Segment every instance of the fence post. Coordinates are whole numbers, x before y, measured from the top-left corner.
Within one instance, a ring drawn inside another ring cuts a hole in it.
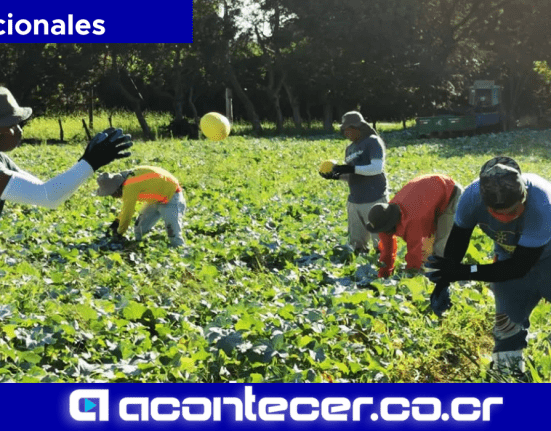
[[[94,100],[93,102],[94,94],[93,85],[90,85],[89,96],[89,126],[92,131],[94,129],[93,122],[93,118]]]
[[[82,123],[85,130],[86,135],[87,135],[88,140],[91,140],[91,135],[86,124],[85,120],[83,119],[82,118]]]
[[[60,141],[63,142],[64,142],[64,133],[62,124],[62,120],[60,119],[58,119],[58,122],[60,130]]]
[[[232,95],[232,91],[230,88],[226,88],[225,92],[226,106],[226,116],[231,124],[233,124],[233,114]]]

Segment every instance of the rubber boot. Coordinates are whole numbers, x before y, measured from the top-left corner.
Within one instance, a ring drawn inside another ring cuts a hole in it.
[[[492,353],[492,368],[503,374],[516,376],[523,375],[525,371],[525,362],[523,358],[523,354],[522,350],[517,350],[515,351],[506,351],[496,352]]]

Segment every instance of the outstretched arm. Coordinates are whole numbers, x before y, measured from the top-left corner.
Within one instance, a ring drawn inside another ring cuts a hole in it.
[[[511,258],[493,263],[484,265],[471,265],[461,264],[442,258],[431,256],[431,262],[425,266],[437,270],[427,274],[428,278],[435,282],[450,282],[464,280],[472,280],[490,282],[500,282],[524,277],[539,259],[545,247],[529,248],[530,247],[517,246]]]
[[[463,229],[454,224],[446,245],[443,258],[431,255],[430,262],[424,266],[437,270],[426,274],[431,281],[438,283],[448,283],[461,280],[472,280],[490,282],[497,282],[520,278],[527,274],[539,259],[545,247],[531,247],[517,246],[510,259],[500,261],[484,265],[468,265],[460,263],[464,256],[469,244],[472,229]]]
[[[73,194],[79,186],[87,180],[94,172],[92,168],[87,162],[82,160],[78,162],[71,168],[65,172],[44,183],[34,177],[25,175],[20,172],[12,172],[9,176],[8,171],[0,174],[0,186],[4,185],[0,199],[18,203],[34,205],[52,209],[56,208]]]
[[[110,128],[96,135],[89,143],[84,154],[78,162],[68,170],[45,183],[25,171],[5,169],[0,172],[0,199],[20,203],[40,206],[48,208],[55,208],[71,196],[82,183],[92,175],[94,171],[116,159],[127,157],[131,154],[123,151],[132,146],[130,135],[124,135],[121,129]]]

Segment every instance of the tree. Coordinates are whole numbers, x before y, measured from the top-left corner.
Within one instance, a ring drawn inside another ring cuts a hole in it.
[[[236,95],[244,107],[248,118],[253,127],[253,131],[258,134],[262,132],[260,119],[253,102],[246,92],[237,73],[237,67],[241,60],[253,57],[250,31],[241,32],[238,24],[241,14],[242,0],[224,0],[220,2],[221,12],[207,14],[202,18],[201,25],[196,27],[196,33],[200,59],[207,72],[213,76],[218,76],[218,80],[228,86],[232,87]]]
[[[54,111],[63,109],[72,110],[85,102],[90,84],[99,58],[99,54],[92,44],[0,44],[0,60],[3,65],[0,71],[0,81],[11,90],[21,104],[27,104],[34,107],[37,113],[45,111],[49,109]]]
[[[295,88],[309,84],[312,89],[309,98],[316,100],[323,105],[324,126],[328,131],[332,130],[332,123],[335,110],[341,112],[369,105],[375,106],[379,103],[375,98],[380,96],[380,88],[385,89],[384,93],[390,94],[398,91],[398,84],[410,85],[405,78],[410,79],[410,70],[414,61],[414,22],[417,12],[416,2],[408,0],[370,0],[326,0],[322,2],[311,0],[296,2],[289,0],[281,0],[283,4],[296,17],[287,24],[296,28],[295,51],[297,57],[302,57],[301,64],[307,83],[296,81]]]
[[[416,24],[416,30],[422,49],[419,59],[421,76],[435,88],[453,88],[455,95],[461,94],[476,79],[484,78],[497,80],[506,88],[505,97],[510,122],[514,123],[517,116],[517,103],[529,84],[535,77],[533,70],[534,61],[548,59],[550,52],[550,43],[543,30],[549,21],[551,5],[546,0],[512,0],[490,1],[466,0],[422,0],[418,3],[425,13],[420,15]],[[448,89],[444,94],[451,97]]]
[[[529,0],[525,1],[511,1],[503,10],[500,16],[498,32],[498,36],[484,46],[494,54],[493,62],[495,66],[500,68],[502,73],[502,81],[506,90],[505,95],[507,106],[509,125],[513,126],[521,115],[530,111],[530,105],[535,106],[535,93],[541,84],[534,69],[535,61],[549,61],[551,57],[551,42],[542,30],[546,28],[551,17],[551,3],[540,0]],[[524,100],[524,105],[520,102]]]
[[[142,129],[146,140],[155,140],[146,119],[143,110],[144,99],[132,76],[132,72],[142,76],[148,77],[144,73],[144,66],[140,50],[147,47],[145,45],[135,44],[128,44],[122,45],[118,44],[106,45],[111,62],[111,79],[116,89],[120,94],[130,105]]]

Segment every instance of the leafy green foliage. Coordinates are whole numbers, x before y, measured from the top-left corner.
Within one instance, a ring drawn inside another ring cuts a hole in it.
[[[8,203],[0,220],[0,381],[37,382],[226,382],[409,382],[492,381],[502,379],[488,371],[494,308],[491,294],[483,283],[455,283],[452,295],[454,306],[442,320],[432,315],[427,302],[432,286],[424,277],[404,272],[405,245],[400,241],[396,275],[388,279],[376,279],[377,261],[375,253],[356,256],[346,248],[345,184],[321,179],[316,171],[321,159],[342,158],[346,144],[337,134],[312,138],[248,138],[234,135],[223,142],[162,140],[154,143],[136,142],[131,158],[115,162],[104,170],[117,171],[141,164],[161,165],[180,178],[189,207],[183,222],[187,245],[181,249],[170,249],[161,223],[140,243],[133,241],[132,232],[125,246],[110,242],[103,233],[120,208],[120,201],[94,196],[95,182],[90,180],[67,202],[54,211]],[[447,172],[465,186],[476,177],[479,167],[496,153],[515,156],[524,170],[550,177],[551,170],[546,153],[549,132],[527,132],[438,141],[414,141],[405,131],[384,134],[388,147],[387,169],[393,194],[412,177],[427,172]],[[12,152],[14,161],[45,180],[71,166],[82,153],[81,144],[24,146]],[[549,304],[540,304],[532,316],[533,337],[527,352],[533,381],[549,381],[551,374],[548,334]],[[491,259],[491,243],[477,230],[466,259],[479,262]]]

